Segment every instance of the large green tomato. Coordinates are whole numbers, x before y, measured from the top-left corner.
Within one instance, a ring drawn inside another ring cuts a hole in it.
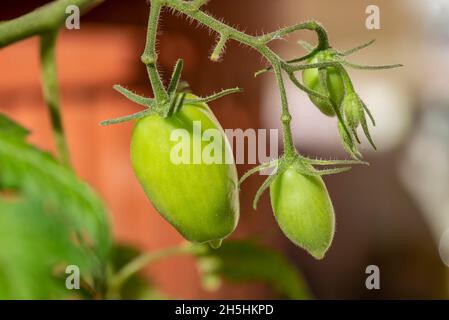
[[[198,243],[210,242],[212,246],[217,244],[235,230],[239,217],[238,178],[236,169],[232,156],[232,151],[222,128],[207,105],[203,103],[184,104],[178,112],[167,118],[162,118],[157,115],[150,115],[139,120],[134,128],[131,145],[131,160],[136,175],[148,197],[160,214],[181,233],[183,237],[190,241]],[[231,161],[214,161],[219,163],[211,163],[202,159],[198,164],[198,159],[208,150],[213,147],[217,150],[221,150],[231,155]],[[190,154],[182,156],[189,161],[180,164],[172,155],[182,151],[178,148],[181,141],[174,138],[186,135],[187,150],[181,150]],[[214,139],[205,137],[212,132],[219,133]],[[195,99],[194,95],[187,95],[185,99]]]
[[[317,259],[322,259],[333,239],[335,222],[333,207],[324,183],[321,177],[317,176],[307,176],[299,173],[293,168],[289,168],[277,177],[270,187],[271,203],[277,221],[282,231],[292,242],[308,251],[311,255]]]
[[[339,108],[345,94],[345,89],[343,80],[340,71],[334,67],[326,67],[327,74],[326,78],[328,93],[321,83],[318,68],[308,69],[303,71],[303,82],[306,88],[317,92],[323,95],[328,95],[337,107]],[[334,116],[335,112],[331,104],[326,100],[309,95],[309,97],[316,107],[317,106],[321,112],[328,116]],[[308,61],[308,64],[311,64],[328,61],[332,59],[330,55],[326,50],[317,54]]]

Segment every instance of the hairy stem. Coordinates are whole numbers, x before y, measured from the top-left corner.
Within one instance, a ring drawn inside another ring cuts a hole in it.
[[[155,28],[161,7],[165,6],[184,14],[193,19],[206,26],[220,35],[222,40],[218,43],[220,51],[226,40],[231,39],[254,49],[260,53],[270,64],[275,71],[277,83],[280,93],[282,108],[281,120],[283,129],[284,147],[286,156],[293,155],[296,153],[292,137],[291,128],[290,124],[291,120],[282,72],[282,68],[285,63],[281,58],[268,47],[268,43],[294,32],[301,30],[311,30],[316,32],[318,37],[318,48],[325,49],[329,47],[327,33],[321,25],[314,21],[310,21],[281,29],[258,37],[246,34],[230,26],[202,11],[190,2],[179,0],[152,0],[151,4],[153,13],[150,13],[149,30],[153,32],[149,38],[147,52],[152,53],[155,57],[154,37],[156,33]],[[161,83],[159,75],[154,74],[150,76],[150,80],[156,84],[155,91],[159,90]],[[152,72],[158,73],[155,66]]]
[[[318,22],[314,21],[306,21],[308,22],[301,23],[281,29],[277,31],[267,34],[262,37],[263,41],[268,42],[274,40],[279,39],[291,33],[301,30],[305,30],[316,31],[318,38],[318,45],[316,50],[324,50],[329,48],[328,38],[327,33],[323,27]]]
[[[142,62],[147,66],[147,70],[154,93],[156,99],[157,105],[163,104],[165,102],[169,99],[168,95],[163,85],[161,78],[157,69],[156,39],[159,19],[162,6],[160,1],[156,0],[151,1],[151,7],[150,11],[148,24],[147,39],[145,48],[144,52],[141,57]]]
[[[284,148],[284,152],[287,157],[295,155],[296,153],[292,136],[291,125],[291,120],[292,118],[288,106],[288,101],[285,89],[284,80],[283,81],[281,66],[279,65],[274,65],[274,70],[276,77],[276,79],[280,93],[281,99],[281,121],[283,129]]]
[[[70,158],[67,144],[64,133],[60,110],[59,92],[57,76],[55,53],[56,41],[58,31],[53,31],[41,36],[40,50],[40,54],[42,70],[42,87],[44,99],[47,105],[55,138],[55,141],[61,163],[70,168]]]

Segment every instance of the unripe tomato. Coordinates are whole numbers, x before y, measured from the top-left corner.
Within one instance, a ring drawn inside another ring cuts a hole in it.
[[[172,131],[183,128],[188,135],[189,149],[197,155],[190,154],[190,159],[196,156],[202,157],[197,152],[203,152],[206,145],[217,144],[225,152],[232,152],[222,128],[207,105],[203,103],[184,104],[177,113],[167,118],[162,118],[157,115],[150,115],[139,120],[135,126],[132,137],[131,148],[131,158],[134,171],[146,194],[160,214],[181,233],[183,237],[190,241],[198,243],[209,242],[215,246],[235,229],[239,218],[238,180],[236,168],[233,161],[206,164],[203,160],[199,164],[195,162],[176,164],[171,157],[173,149],[179,142],[171,138]],[[204,141],[203,134],[208,129],[218,130],[219,138],[212,141]],[[194,130],[194,122],[201,125],[201,133]],[[185,99],[195,99],[194,95],[187,95]],[[202,150],[195,150],[195,142]]]
[[[317,176],[307,176],[299,173],[294,168],[290,167],[276,178],[270,187],[271,202],[275,217],[283,233],[296,245],[303,248],[317,259],[322,259],[325,253],[328,249],[333,239],[335,220],[333,207],[325,185],[321,177]]]
[[[344,83],[339,70],[334,67],[326,67],[327,74],[326,79],[328,92],[322,85],[320,81],[319,70],[316,68],[303,70],[303,82],[306,88],[317,92],[325,96],[329,95],[330,99],[334,102],[337,107],[339,107],[345,94],[345,90]],[[328,116],[334,116],[335,114],[333,107],[327,100],[315,97],[316,96],[309,95],[310,100],[317,106],[322,113]],[[310,59],[308,60],[308,64],[313,64],[321,62],[332,61],[332,54],[327,51],[323,51],[318,53]]]

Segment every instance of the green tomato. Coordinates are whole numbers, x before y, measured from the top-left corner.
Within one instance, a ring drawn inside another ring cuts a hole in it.
[[[238,179],[236,168],[233,160],[219,163],[210,163],[190,161],[186,163],[178,163],[173,161],[173,152],[180,142],[173,138],[172,132],[183,132],[187,135],[188,149],[193,153],[187,158],[191,160],[212,146],[227,152],[232,156],[232,151],[222,128],[207,105],[203,103],[196,104],[184,104],[177,113],[167,118],[162,118],[158,115],[150,115],[139,120],[134,128],[131,145],[131,158],[134,171],[146,194],[157,210],[187,240],[197,243],[208,242],[215,247],[236,228],[239,217]],[[205,131],[211,129],[219,133],[217,138],[210,141],[205,141],[204,136]],[[195,99],[194,95],[187,95],[185,99]],[[200,125],[200,131],[194,129],[194,124]]]
[[[328,92],[321,84],[318,68],[309,69],[303,70],[303,82],[306,88],[317,92],[323,95],[329,96],[333,103],[339,108],[345,94],[345,89],[343,80],[340,71],[334,67],[326,67],[327,75],[326,80]],[[310,100],[317,106],[322,113],[328,116],[334,116],[335,112],[331,104],[324,99],[309,95]],[[308,60],[308,64],[311,64],[328,61],[332,61],[332,54],[326,51],[324,51],[315,55],[315,56]]]
[[[321,177],[317,176],[307,176],[299,173],[294,168],[290,167],[278,176],[270,186],[271,203],[277,221],[282,231],[293,243],[309,252],[314,258],[319,259],[323,258],[331,243],[334,235],[335,220],[333,207],[325,185]]]

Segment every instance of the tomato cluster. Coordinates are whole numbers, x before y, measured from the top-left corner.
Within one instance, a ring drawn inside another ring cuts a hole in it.
[[[158,211],[185,239],[197,243],[208,243],[214,247],[218,247],[222,241],[235,230],[239,217],[239,185],[235,163],[174,163],[171,155],[176,142],[171,138],[173,132],[179,129],[186,131],[193,147],[197,142],[193,141],[203,134],[205,130],[214,129],[220,132],[220,141],[213,141],[226,149],[223,153],[233,154],[222,128],[207,105],[199,101],[197,96],[186,94],[183,101],[172,113],[152,113],[141,118],[136,124],[133,132],[131,146],[131,160],[136,175],[148,197]],[[276,172],[272,174],[264,188],[269,186],[273,211],[278,225],[287,238],[317,259],[323,258],[333,239],[335,222],[334,210],[326,187],[321,177],[322,172],[316,170],[307,159],[295,153],[289,157],[278,159]],[[308,68],[303,73],[303,82],[309,90],[320,93],[321,97],[310,94],[311,101],[327,116],[334,116],[341,112],[345,121],[339,123],[342,135],[349,145],[352,141],[352,131],[347,132],[346,127],[355,128],[364,121],[364,112],[359,97],[345,86],[345,75],[338,66],[326,67],[324,82],[319,68]],[[333,51],[323,51],[312,57],[308,63],[314,64],[332,61],[335,57]],[[200,148],[191,151],[202,153],[207,143],[200,138]],[[194,129],[194,122],[199,122],[202,133],[197,133]]]
[[[148,108],[136,114],[107,122],[114,123],[140,118],[134,128],[131,145],[131,158],[134,171],[146,194],[157,210],[185,239],[197,243],[208,243],[215,248],[235,230],[239,219],[239,184],[252,174],[268,167],[275,167],[274,171],[260,187],[254,201],[254,208],[263,192],[269,187],[273,212],[280,229],[293,243],[309,252],[315,259],[322,259],[330,246],[335,232],[335,217],[331,199],[321,176],[346,171],[351,167],[337,167],[319,170],[314,167],[320,165],[362,164],[361,155],[357,149],[355,142],[361,143],[356,130],[361,126],[370,143],[375,147],[368,130],[366,115],[370,117],[374,125],[374,119],[366,106],[354,90],[351,79],[343,66],[378,68],[351,64],[342,59],[343,56],[368,46],[371,42],[341,54],[331,48],[315,49],[300,61],[306,60],[306,64],[296,65],[294,70],[303,70],[303,85],[299,83],[298,87],[307,92],[312,102],[324,115],[338,118],[338,127],[344,147],[355,160],[322,160],[306,158],[300,155],[292,145],[288,146],[284,155],[272,163],[253,168],[238,181],[237,172],[234,161],[212,162],[175,163],[171,157],[176,142],[172,138],[172,132],[181,129],[187,133],[193,152],[203,153],[203,149],[211,142],[201,139],[206,130],[213,129],[219,132],[218,138],[213,141],[218,149],[223,148],[223,154],[233,154],[223,130],[210,109],[204,102],[214,100],[209,98],[201,99],[191,94],[179,93],[177,89],[183,62],[178,60],[167,95],[168,99],[161,100],[141,97],[119,86],[115,88],[131,100]],[[237,90],[229,89],[213,96],[219,97]],[[195,122],[200,122],[201,132],[194,132]]]

